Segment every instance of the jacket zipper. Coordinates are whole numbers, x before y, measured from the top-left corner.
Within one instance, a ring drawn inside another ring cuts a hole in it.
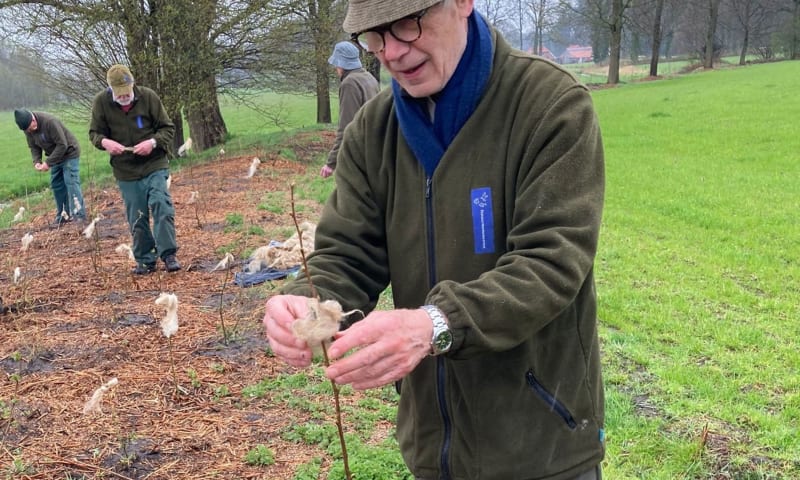
[[[568,409],[541,385],[530,370],[526,373],[526,381],[533,389],[565,422],[570,429],[574,430],[578,426]]]
[[[450,476],[448,460],[451,438],[451,423],[446,406],[445,385],[445,374],[444,361],[443,357],[439,356],[436,359],[436,372],[437,396],[440,412],[442,416],[444,431],[444,436],[441,453],[440,460],[441,473],[440,480],[449,480]],[[437,277],[435,263],[434,238],[434,227],[432,207],[432,178],[426,175],[426,183],[425,192],[426,206],[427,240],[429,256],[428,273],[429,271],[429,289],[435,285]]]

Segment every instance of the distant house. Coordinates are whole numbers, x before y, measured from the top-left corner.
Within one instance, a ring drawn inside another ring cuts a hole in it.
[[[549,60],[553,61],[557,61],[556,57],[552,53],[548,48],[543,46],[542,48],[542,52],[540,56]],[[533,49],[532,47],[527,49],[527,53],[532,54],[537,54]]]
[[[565,64],[584,63],[593,62],[593,54],[591,46],[569,45],[560,58],[561,63]]]

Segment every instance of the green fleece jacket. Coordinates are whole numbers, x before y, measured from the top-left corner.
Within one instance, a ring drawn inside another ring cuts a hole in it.
[[[80,148],[78,140],[71,131],[67,129],[59,119],[45,112],[32,112],[37,121],[37,129],[34,133],[25,132],[27,143],[31,152],[33,164],[41,163],[43,159],[43,152],[47,157],[46,164],[51,165],[56,165],[70,159],[79,158],[80,154]]]
[[[175,127],[157,94],[150,88],[134,85],[134,99],[131,109],[125,112],[120,105],[113,101],[110,89],[107,89],[94,96],[89,133],[90,140],[95,147],[104,151],[101,143],[104,138],[109,138],[127,147],[132,147],[145,140],[155,139],[157,143],[151,154],[144,157],[128,152],[110,157],[113,173],[117,180],[128,181],[138,180],[159,169],[168,168],[170,152],[175,131]]]
[[[328,200],[316,230],[315,249],[307,264],[320,297],[337,299],[347,311],[356,308],[369,312],[390,282],[396,308],[416,308],[425,304],[437,305],[446,315],[455,338],[451,351],[440,357],[427,357],[402,382],[396,430],[404,460],[415,476],[428,479],[490,480],[569,479],[596,466],[603,458],[604,395],[601,375],[593,269],[604,196],[604,158],[599,127],[589,92],[566,71],[543,59],[514,50],[495,32],[492,74],[478,108],[455,137],[430,180],[406,143],[396,118],[391,90],[384,90],[361,110],[345,132],[336,178],[336,188]],[[300,278],[283,289],[286,293],[307,294],[306,280]]]

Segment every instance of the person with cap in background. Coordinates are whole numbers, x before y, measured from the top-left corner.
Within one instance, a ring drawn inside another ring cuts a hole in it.
[[[343,137],[344,130],[354,117],[356,113],[365,103],[379,92],[380,88],[379,84],[375,77],[363,68],[359,56],[359,49],[355,44],[349,41],[344,41],[336,44],[328,62],[335,67],[336,73],[340,80],[340,84],[338,96],[339,100],[339,120],[335,143],[328,156],[327,162],[322,168],[320,173],[323,178],[329,177],[336,168],[337,157]]]
[[[326,350],[331,363],[324,372],[335,383],[365,390],[394,382],[400,394],[395,431],[404,460],[416,480],[599,480],[605,451],[604,408],[594,270],[604,198],[604,156],[600,129],[589,90],[570,73],[554,63],[512,48],[474,7],[474,0],[350,0],[343,27],[367,50],[374,53],[393,78],[392,83],[362,108],[344,133],[334,187],[318,222],[314,248],[302,273],[267,301],[264,324],[272,353],[294,367],[307,367],[313,352],[292,327],[310,311],[309,296],[339,301],[344,311],[361,310],[365,318],[348,316]],[[391,285],[393,309],[375,310],[379,297]]]
[[[173,141],[175,129],[158,95],[149,88],[137,85],[128,67],[118,64],[110,67],[106,73],[108,88],[98,93],[93,100],[89,133],[90,140],[94,146],[109,153],[111,166],[125,205],[126,215],[132,235],[132,250],[137,263],[132,273],[142,275],[156,271],[158,257],[163,261],[168,272],[180,270],[181,266],[176,257],[178,249],[175,226],[175,211],[168,187],[170,149]],[[152,216],[153,225],[151,230],[150,220]]]
[[[66,222],[75,219],[82,221],[86,219],[84,199],[82,194],[79,168],[80,146],[76,137],[57,117],[45,112],[34,112],[24,109],[16,109],[14,113],[15,122],[25,134],[35,169],[42,172],[50,171],[50,183],[56,206],[55,225],[61,225]],[[43,160],[43,153],[47,158]]]

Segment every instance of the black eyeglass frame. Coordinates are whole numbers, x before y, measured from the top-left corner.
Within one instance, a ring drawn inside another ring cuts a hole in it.
[[[398,41],[408,44],[413,43],[421,37],[422,33],[421,18],[433,7],[442,2],[439,2],[431,6],[386,24],[362,31],[351,34],[351,40],[367,52],[374,53],[379,53],[385,49],[385,35],[387,31]],[[407,40],[398,37],[392,29],[392,27],[400,22],[408,20],[416,20],[417,28],[417,34],[415,38]],[[380,35],[382,45],[381,48],[373,51],[368,48],[368,42],[359,40],[359,36],[371,32]]]

